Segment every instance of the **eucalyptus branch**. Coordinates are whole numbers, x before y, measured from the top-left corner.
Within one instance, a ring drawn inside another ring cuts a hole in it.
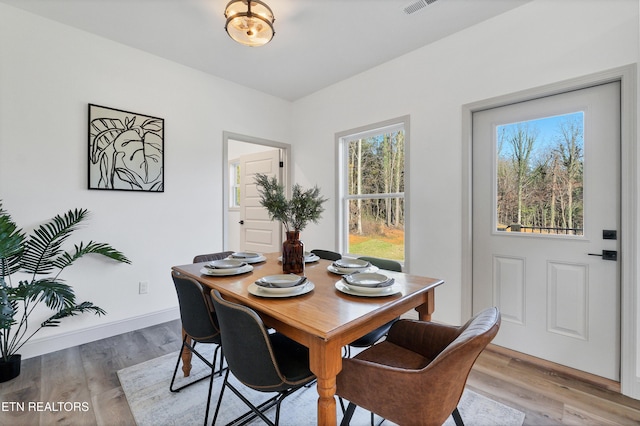
[[[266,208],[269,213],[271,220],[277,220],[281,222],[287,231],[301,231],[307,226],[309,222],[318,223],[324,210],[322,205],[328,200],[320,195],[320,189],[316,186],[305,191],[298,183],[293,186],[291,199],[287,201],[284,188],[274,176],[270,178],[263,174],[255,174],[255,180],[260,198],[261,205]]]

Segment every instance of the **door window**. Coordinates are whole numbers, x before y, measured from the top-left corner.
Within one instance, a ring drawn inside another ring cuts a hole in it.
[[[529,235],[561,235],[580,236],[584,235],[583,183],[584,155],[584,113],[579,111],[573,113],[501,125],[496,126],[496,196],[495,215],[496,231]]]

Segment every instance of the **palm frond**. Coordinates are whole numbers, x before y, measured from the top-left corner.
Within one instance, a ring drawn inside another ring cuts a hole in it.
[[[3,208],[0,202],[0,278],[4,286],[4,277],[13,274],[19,270],[21,257],[25,240],[25,236],[21,229],[20,230]]]
[[[47,307],[54,310],[65,309],[71,306],[75,305],[75,294],[73,288],[63,282],[49,278],[28,282],[21,282],[18,290],[22,292],[19,296],[24,300],[29,300],[33,301],[44,302]]]
[[[96,315],[100,316],[106,314],[106,311],[90,302],[83,302],[83,303],[73,306],[68,307],[60,310],[50,317],[41,323],[41,327],[54,327],[58,326],[60,322],[59,320],[67,317],[74,316],[87,312],[92,312]]]
[[[38,227],[28,239],[22,261],[22,267],[27,273],[40,274],[50,273],[54,268],[53,260],[61,253],[61,245],[88,215],[88,210],[84,209],[75,209],[68,212],[62,216],[57,215],[48,222]]]
[[[16,322],[14,318],[16,312],[17,306],[17,302],[13,301],[9,299],[9,292],[13,289],[5,287],[0,287],[0,329],[6,330],[11,328]]]
[[[105,243],[98,243],[91,241],[87,244],[82,243],[74,246],[75,249],[73,253],[64,252],[52,262],[53,265],[61,270],[71,265],[78,259],[87,254],[97,254],[105,256],[116,261],[130,264],[131,262],[124,254]]]

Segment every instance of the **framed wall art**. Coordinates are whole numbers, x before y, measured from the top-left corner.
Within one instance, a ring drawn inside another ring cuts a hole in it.
[[[164,192],[164,119],[96,105],[89,104],[88,134],[89,152],[88,175],[88,189],[158,192]]]

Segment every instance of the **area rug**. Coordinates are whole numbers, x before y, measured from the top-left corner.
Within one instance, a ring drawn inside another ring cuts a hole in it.
[[[176,352],[118,371],[118,376],[135,420],[138,426],[203,425],[209,381],[204,380],[177,393],[169,392],[169,386],[178,353]],[[521,426],[525,417],[524,413],[466,389],[459,405],[459,410],[466,426]],[[282,402],[280,426],[303,426],[316,424],[316,413],[317,393],[314,385],[288,397]],[[225,391],[219,416],[215,424],[225,424],[246,412],[248,408],[228,389]],[[176,381],[176,388],[190,380],[207,375],[207,366],[194,356],[191,377],[183,378],[180,367]],[[234,381],[233,384],[254,403],[268,399],[271,395],[253,391]],[[370,425],[370,413],[358,407],[351,422],[353,426]],[[212,421],[223,378],[215,376],[209,421]],[[275,407],[266,413],[273,420],[275,416]],[[248,424],[255,425],[264,424],[259,418]],[[341,418],[340,408],[337,404],[338,424]],[[450,416],[445,425],[455,425]],[[390,421],[385,421],[383,425],[394,425]],[[376,424],[382,419],[378,418]]]

